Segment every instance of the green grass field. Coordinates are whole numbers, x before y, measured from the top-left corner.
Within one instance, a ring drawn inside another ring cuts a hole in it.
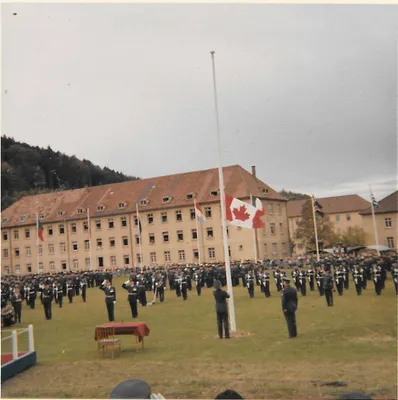
[[[38,301],[36,310],[22,309],[23,328],[31,322],[34,326],[38,365],[2,384],[2,397],[43,398],[108,398],[113,387],[127,379],[143,379],[151,385],[153,392],[161,393],[167,398],[213,398],[220,392],[228,388],[238,391],[244,398],[271,399],[331,399],[343,392],[360,390],[376,398],[396,398],[397,348],[397,301],[390,278],[381,297],[376,296],[372,285],[358,298],[352,285],[342,298],[335,295],[335,307],[327,308],[325,298],[314,292],[299,298],[298,325],[298,339],[287,339],[287,328],[281,311],[280,296],[272,285],[272,297],[267,300],[256,286],[255,299],[249,299],[246,289],[241,286],[234,289],[238,337],[228,341],[218,339],[212,290],[204,289],[200,298],[193,289],[186,302],[176,297],[175,292],[166,291],[166,302],[139,309],[139,320],[147,323],[151,332],[145,343],[145,350],[135,353],[135,337],[121,336],[123,352],[114,360],[99,357],[94,339],[94,326],[108,321],[103,292],[96,288],[88,290],[87,304],[77,297],[71,306],[64,298],[64,308],[53,307],[53,320],[45,321],[43,308]],[[132,321],[127,299],[127,293],[120,288],[123,278],[113,280],[117,290],[116,321]],[[348,385],[342,388],[321,385],[333,381],[342,381]],[[7,344],[1,350],[7,351]]]

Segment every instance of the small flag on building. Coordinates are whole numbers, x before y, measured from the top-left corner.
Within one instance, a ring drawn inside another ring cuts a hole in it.
[[[207,220],[199,204],[195,203],[195,215],[198,222],[202,223],[207,222]]]
[[[371,198],[372,204],[374,208],[378,208],[379,206],[379,204],[376,199],[373,193],[371,193]]]
[[[44,239],[44,228],[42,224],[39,220],[38,218],[38,236],[39,238],[43,243]]]
[[[325,213],[322,211],[321,211],[323,207],[321,205],[318,201],[314,199],[314,212],[322,217],[324,217]]]

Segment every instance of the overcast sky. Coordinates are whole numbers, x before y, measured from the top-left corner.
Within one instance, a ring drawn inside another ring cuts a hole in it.
[[[256,164],[258,177],[274,188],[313,193],[318,197],[357,193],[368,198],[368,184],[372,183],[378,199],[397,189],[397,48],[398,10],[396,6],[304,5],[270,5],[264,4],[226,5],[60,4],[2,4],[2,133],[33,145],[46,146],[142,178],[218,167],[210,50],[215,50],[223,161],[224,165],[240,164],[247,169]]]

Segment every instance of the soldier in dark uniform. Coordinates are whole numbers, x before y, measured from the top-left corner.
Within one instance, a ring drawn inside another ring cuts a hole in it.
[[[382,282],[382,270],[381,266],[376,264],[373,269],[373,282],[374,280],[375,291],[378,296],[381,295],[382,287],[383,283]]]
[[[187,278],[185,274],[183,274],[181,278],[181,292],[184,301],[187,300]]]
[[[145,306],[147,305],[146,290],[146,286],[143,277],[141,277],[138,284],[138,298],[141,305],[141,306]]]
[[[52,289],[51,289],[48,281],[46,281],[44,285],[44,288],[41,289],[41,297],[44,308],[45,316],[47,320],[51,320],[52,318],[52,312],[51,308],[53,297],[53,293]]]
[[[58,303],[59,308],[62,308],[63,298],[63,288],[61,283],[60,282],[56,282],[54,291],[54,295],[56,300],[57,305]]]
[[[347,263],[343,262],[342,267],[343,279],[344,285],[344,289],[348,290],[349,288],[349,267],[345,264]]]
[[[73,298],[75,293],[74,292],[75,288],[73,283],[72,280],[68,280],[67,285],[66,283],[66,288],[67,294],[69,301],[70,305],[73,301]]]
[[[283,289],[281,294],[282,296],[282,309],[288,326],[289,338],[293,338],[297,336],[297,329],[296,318],[295,314],[298,308],[298,301],[297,290],[293,288],[289,285],[290,279],[286,277],[283,277]]]
[[[181,293],[182,285],[181,286],[182,281],[182,277],[176,273],[175,276],[174,283],[175,281],[175,288],[177,297],[181,297]]]
[[[83,277],[80,281],[81,293],[83,302],[86,302],[86,296],[88,283],[86,277]]]
[[[302,296],[306,296],[306,274],[305,270],[302,269],[302,267],[300,267],[299,272],[299,277],[298,275],[299,281],[300,291],[302,295]]]
[[[344,295],[343,294],[344,277],[343,272],[341,267],[337,267],[337,268],[334,273],[334,277],[339,297],[340,296]]]
[[[263,278],[264,293],[267,298],[271,296],[270,289],[270,276],[268,272],[265,272],[264,271],[262,280]]]
[[[398,267],[396,262],[394,262],[392,268],[392,276],[395,288],[396,294],[397,296],[398,294]]]
[[[15,318],[17,323],[21,323],[21,319],[22,301],[22,297],[18,288],[17,287],[14,291],[13,295],[11,297],[11,303],[13,307],[15,314]]]
[[[323,279],[322,282],[323,288],[325,295],[326,301],[328,306],[333,306],[333,279],[330,273],[330,269],[326,269],[323,275]]]
[[[190,291],[192,291],[192,279],[191,274],[187,272],[186,274],[187,289]],[[187,269],[185,270],[187,271]]]
[[[32,282],[29,288],[29,305],[31,309],[35,309],[36,291],[36,284]]]
[[[229,327],[228,312],[228,306],[226,300],[230,295],[225,291],[221,289],[221,284],[218,280],[214,281],[214,285],[215,291],[214,289],[213,295],[216,301],[216,310],[217,318],[218,334],[220,339],[224,338],[223,337],[223,325],[224,327],[225,338],[230,339]]]
[[[194,275],[194,279],[196,288],[196,290],[199,297],[201,294],[201,287],[202,287],[201,283],[201,279],[199,271],[195,271]]]
[[[137,303],[138,293],[139,289],[134,280],[130,279],[123,283],[122,288],[128,291],[128,300],[131,310],[132,315],[133,319],[138,317],[138,312]]]
[[[114,305],[116,302],[116,291],[109,280],[104,280],[100,286],[99,288],[104,291],[105,295],[105,301],[108,313],[108,318],[110,322],[114,321]]]
[[[310,291],[314,291],[315,281],[315,273],[314,269],[310,267],[307,272],[308,282],[309,280]]]
[[[250,298],[254,298],[254,281],[255,277],[254,276],[253,271],[251,271],[247,274],[246,278],[248,293]]]
[[[163,276],[160,274],[158,274],[155,284],[156,286],[157,295],[159,296],[160,302],[164,302],[164,290],[165,282]]]
[[[362,273],[358,265],[355,265],[354,268],[353,272],[352,272],[356,290],[357,294],[357,295],[361,295],[362,289],[363,274]]]
[[[322,285],[323,279],[323,273],[321,268],[319,266],[318,269],[316,271],[315,276],[318,289],[320,296],[323,296],[324,294],[323,283]]]
[[[299,277],[300,270],[296,267],[292,272],[292,276],[293,282],[295,286],[297,291],[299,291],[300,290]]]

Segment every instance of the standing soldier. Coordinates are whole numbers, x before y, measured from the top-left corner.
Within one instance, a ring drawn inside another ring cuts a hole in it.
[[[382,285],[382,269],[380,265],[376,264],[375,264],[373,268],[373,278],[375,289],[375,291],[378,296],[381,295]]]
[[[254,276],[253,271],[251,271],[247,274],[246,279],[249,296],[250,298],[254,298]]]
[[[16,321],[17,323],[21,323],[21,319],[22,301],[22,297],[18,288],[17,287],[14,291],[13,295],[11,297],[11,301],[15,314]]]
[[[185,273],[181,278],[181,291],[183,298],[184,301],[187,300],[187,281]]]
[[[73,280],[68,280],[66,286],[66,290],[70,305],[73,301],[74,293],[74,285],[72,281]]]
[[[398,267],[396,262],[394,262],[392,268],[392,275],[394,283],[396,294],[397,296],[398,294]]]
[[[319,267],[317,268],[315,276],[317,285],[320,296],[322,296],[324,295],[323,280],[323,272],[321,268]]]
[[[137,318],[138,316],[137,299],[139,290],[138,287],[133,279],[130,279],[123,283],[122,288],[128,291],[128,300],[133,318]]]
[[[194,275],[194,279],[196,288],[196,290],[199,297],[201,294],[201,280],[200,273],[197,271],[195,271]]]
[[[54,294],[56,301],[57,305],[58,303],[59,308],[62,308],[63,296],[63,289],[62,284],[58,281],[57,280],[55,287]]]
[[[105,295],[105,301],[107,308],[108,314],[108,318],[110,322],[114,321],[114,305],[116,302],[116,291],[109,280],[104,280],[100,286],[99,288],[104,291]]]
[[[297,267],[292,271],[292,276],[293,282],[295,286],[297,291],[301,290],[300,289],[299,278],[299,271]]]
[[[44,285],[44,288],[41,289],[41,295],[42,301],[44,308],[45,316],[47,320],[51,320],[52,318],[52,312],[51,308],[53,297],[53,292],[51,288],[49,287],[49,283],[47,280]]]
[[[323,289],[325,295],[326,301],[328,306],[333,306],[333,279],[328,268],[324,272],[322,281]]]
[[[302,267],[300,267],[299,274],[299,281],[300,291],[302,295],[302,296],[306,296],[306,274],[305,269],[304,271]]]
[[[271,296],[270,289],[270,276],[268,272],[264,272],[263,277],[263,282],[265,297],[269,297]]]
[[[83,302],[86,302],[86,295],[87,287],[88,285],[87,280],[85,276],[83,276],[83,277],[80,281],[81,293]]]
[[[139,281],[138,288],[138,298],[140,303],[143,307],[147,305],[146,290],[146,286],[143,277],[141,277]]]
[[[297,336],[297,327],[295,314],[298,308],[298,301],[297,290],[290,286],[290,279],[285,276],[283,278],[282,303],[282,309],[288,326],[289,338],[293,338]]]
[[[337,268],[334,273],[335,283],[336,281],[336,286],[338,293],[339,297],[343,295],[343,289],[344,279],[341,267],[337,267]]]
[[[343,279],[344,285],[344,289],[348,290],[349,288],[349,266],[345,265],[347,264],[343,262],[342,267]]]
[[[362,287],[363,275],[358,265],[354,265],[354,269],[352,273],[353,275],[353,279],[354,281],[357,294],[357,295],[361,295]]]
[[[229,330],[228,311],[228,306],[226,300],[230,295],[225,291],[221,289],[221,283],[215,279],[214,284],[215,291],[214,289],[213,295],[216,301],[216,309],[218,330],[218,334],[220,339],[224,338],[223,337],[223,327],[224,325],[225,340],[230,338]]]
[[[36,288],[34,283],[32,282],[29,288],[28,288],[29,290],[28,295],[29,295],[28,300],[29,298],[29,305],[31,309],[35,309],[36,292]]]
[[[159,296],[160,302],[164,302],[164,290],[165,284],[166,284],[162,275],[163,274],[158,274],[156,282],[156,289],[157,293]]]
[[[311,267],[310,266],[307,272],[308,282],[309,280],[310,291],[314,291],[315,281],[315,272],[313,268]]]

